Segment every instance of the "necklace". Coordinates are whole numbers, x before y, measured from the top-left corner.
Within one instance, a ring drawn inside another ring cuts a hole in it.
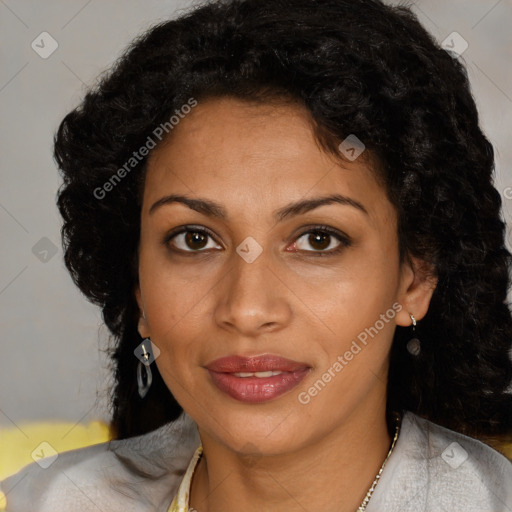
[[[385,459],[376,477],[362,502],[358,508],[356,512],[365,512],[367,506],[371,498],[379,480],[386,464],[393,450],[399,435],[400,427],[400,422],[401,418],[397,414],[396,420],[396,424],[394,437],[392,441],[391,446]],[[202,447],[197,451],[198,457],[198,462],[203,456]],[[171,506],[177,507],[177,504],[175,504],[176,496]],[[168,510],[179,510],[176,508],[171,508]],[[187,496],[186,500],[187,504],[189,499]]]
[[[385,459],[371,486],[362,502],[358,508],[356,512],[364,512],[371,498],[380,478],[386,464],[386,463],[390,456],[397,441],[400,429],[400,419],[401,418],[397,417],[394,437],[392,441],[391,446]]]

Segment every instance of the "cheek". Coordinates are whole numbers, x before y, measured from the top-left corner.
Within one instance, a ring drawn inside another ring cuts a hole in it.
[[[183,374],[191,365],[197,365],[201,347],[210,341],[205,339],[205,325],[206,311],[201,315],[199,311],[189,309],[194,306],[184,307],[183,303],[188,304],[183,294],[173,294],[173,298],[163,297],[161,302],[151,310],[150,327],[152,341],[157,345],[161,352],[161,356],[156,363],[165,371],[171,371]]]
[[[192,364],[197,364],[198,348],[204,338],[201,334],[205,332],[203,324],[206,317],[203,309],[205,292],[209,287],[203,288],[197,281],[191,283],[184,279],[182,274],[167,263],[159,263],[159,257],[153,258],[150,254],[142,256],[139,268],[139,278],[145,306],[148,325],[152,342],[159,348],[160,354],[156,360],[156,364],[167,385],[173,393],[187,375]]]
[[[377,239],[368,242],[354,250],[342,262],[330,271],[306,280],[301,276],[295,277],[297,294],[305,298],[308,305],[323,318],[328,325],[332,325],[335,332],[346,332],[350,326],[365,327],[375,322],[395,301],[399,278],[399,268],[398,253],[396,247],[381,240]]]
[[[152,334],[159,337],[173,335],[173,331],[193,328],[194,319],[206,294],[215,284],[215,275],[203,272],[200,276],[189,268],[193,265],[186,266],[172,262],[164,249],[153,249],[151,246],[140,254],[139,279],[146,309],[149,313],[148,318]]]
[[[372,368],[375,373],[385,364],[395,329],[396,309],[402,307],[395,301],[399,277],[399,264],[396,246],[380,241],[356,251],[346,266],[337,273],[336,277],[314,287],[308,287],[308,303],[322,321],[321,344],[326,358],[322,358],[320,371],[322,372],[335,363],[337,357],[346,355],[347,364],[343,370],[344,376],[354,376],[342,385],[350,385],[350,381],[362,374],[368,374],[368,369]]]
[[[155,362],[166,385],[175,398],[182,406],[186,407],[191,396],[198,397],[202,395],[201,390],[196,387],[201,386],[198,372],[206,377],[206,371],[200,368],[201,363],[199,359],[200,349],[198,345],[199,336],[194,332],[178,327],[169,332],[163,331],[155,333],[156,344],[160,350],[160,354]]]

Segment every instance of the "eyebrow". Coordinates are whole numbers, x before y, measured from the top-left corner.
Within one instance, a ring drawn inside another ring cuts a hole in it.
[[[274,213],[274,218],[278,221],[282,221],[287,218],[306,213],[321,206],[328,205],[333,203],[350,206],[359,210],[368,216],[369,214],[362,204],[351,198],[338,194],[301,200],[290,204],[278,210]],[[199,198],[192,198],[185,196],[176,194],[172,194],[163,197],[156,201],[149,209],[149,215],[153,214],[157,209],[165,205],[176,203],[180,203],[185,205],[191,209],[205,215],[224,219],[228,217],[225,209],[219,204],[211,200]]]

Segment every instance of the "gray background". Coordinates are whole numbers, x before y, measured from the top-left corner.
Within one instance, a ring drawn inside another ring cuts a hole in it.
[[[94,419],[109,420],[106,398],[110,379],[106,358],[99,349],[106,346],[107,330],[102,324],[99,309],[89,304],[75,287],[64,266],[60,240],[60,218],[55,204],[56,192],[60,183],[52,155],[52,137],[62,117],[81,100],[86,86],[92,85],[100,72],[109,66],[133,37],[154,23],[172,16],[177,10],[193,3],[188,1],[84,0],[0,0],[0,115],[2,120],[0,138],[0,225],[1,235],[0,300],[1,321],[0,390],[0,426],[9,427],[22,421],[54,419],[85,423]],[[461,57],[466,63],[484,130],[495,146],[497,163],[496,185],[504,199],[504,212],[508,222],[512,217],[512,187],[510,134],[512,130],[511,39],[512,0],[453,0],[449,1],[417,0],[412,6],[427,29],[441,42],[456,30],[470,45]],[[58,42],[58,49],[46,59],[41,58],[30,45],[44,30]]]

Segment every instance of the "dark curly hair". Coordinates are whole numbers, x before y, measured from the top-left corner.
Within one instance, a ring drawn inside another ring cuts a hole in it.
[[[512,426],[511,362],[512,320],[507,301],[510,255],[504,244],[505,226],[500,217],[501,197],[493,185],[494,150],[479,127],[478,116],[464,67],[458,58],[441,49],[408,8],[388,6],[377,0],[233,0],[203,3],[176,19],[158,24],[137,39],[62,122],[55,137],[55,157],[64,179],[56,200],[64,221],[62,231],[66,265],[77,285],[90,301],[100,306],[114,342],[111,352],[116,382],[111,396],[112,432],[119,439],[145,433],[177,418],[182,411],[153,365],[154,382],[144,401],[137,395],[135,347],[142,342],[137,330],[139,312],[133,291],[138,281],[137,249],[147,155],[101,198],[95,192],[105,185],[161,125],[192,98],[199,102],[209,97],[228,96],[254,102],[295,101],[307,107],[314,122],[315,135],[324,150],[339,155],[338,144],[350,134],[356,134],[376,161],[375,172],[398,213],[398,234],[402,258],[417,257],[429,264],[438,282],[427,315],[416,327],[423,348],[416,358],[404,350],[411,331],[397,326],[391,351],[388,388],[388,412],[406,409],[447,427],[482,439],[511,434]]]

